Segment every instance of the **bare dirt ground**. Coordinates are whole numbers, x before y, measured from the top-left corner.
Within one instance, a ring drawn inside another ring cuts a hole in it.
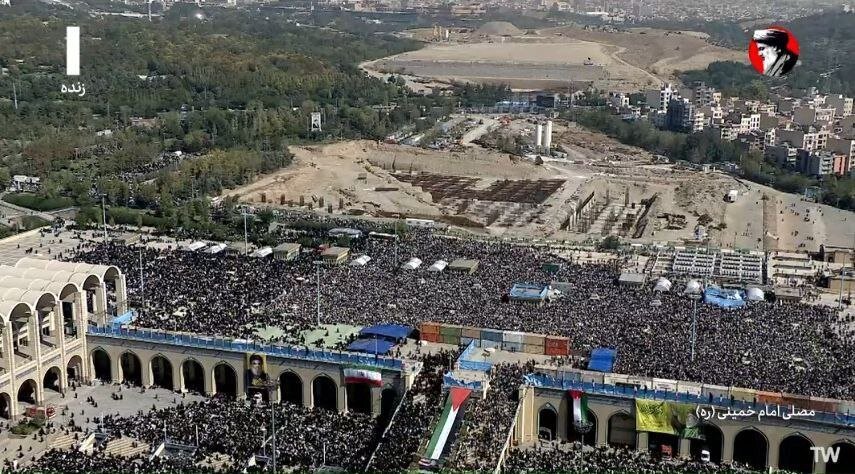
[[[660,84],[658,78],[620,58],[621,47],[555,36],[549,37],[526,36],[491,40],[483,42],[431,44],[420,50],[403,53],[367,63],[365,68],[384,73],[401,72],[414,76],[428,77],[440,81],[504,82],[515,88],[562,87],[573,81],[591,81],[601,88],[612,90],[635,90]]]
[[[744,53],[712,45],[706,42],[706,34],[688,31],[672,32],[647,28],[636,28],[621,32],[587,30],[576,27],[555,27],[515,36],[483,36],[452,29],[449,41],[437,42],[432,29],[407,31],[407,36],[430,42],[425,48],[365,63],[361,67],[374,74],[405,73],[413,78],[420,77],[441,83],[453,81],[467,81],[489,83],[505,83],[516,89],[557,88],[566,87],[570,81],[592,82],[595,87],[608,90],[629,92],[658,86],[663,82],[676,81],[677,72],[694,69],[704,69],[710,62],[727,60],[748,62]],[[417,80],[412,80],[415,90],[425,89]]]
[[[800,200],[800,196],[786,194],[718,172],[703,172],[655,162],[651,154],[572,124],[555,121],[553,143],[568,154],[566,158],[543,157],[539,165],[532,159],[514,158],[472,143],[449,152],[366,141],[351,141],[321,146],[291,148],[296,157],[294,164],[248,185],[225,192],[255,205],[298,207],[325,208],[331,204],[333,214],[360,213],[381,217],[415,217],[432,218],[479,232],[518,238],[544,238],[575,241],[598,240],[610,232],[629,238],[638,235],[635,241],[683,244],[693,240],[697,224],[704,222],[711,245],[756,250],[788,250],[817,251],[822,243],[838,246],[851,245],[854,213]],[[585,233],[567,223],[577,205],[593,192],[593,202],[610,203]],[[653,203],[647,214],[647,224],[626,232],[604,228],[603,217],[611,212],[641,215],[642,202]],[[491,133],[506,134],[532,141],[534,124],[528,117],[517,117]],[[735,203],[726,203],[724,197],[731,188],[740,194]],[[669,216],[677,215],[684,224],[669,226]],[[487,123],[496,117],[472,116]]]
[[[747,55],[742,52],[712,45],[706,42],[702,34],[691,32],[672,32],[648,28],[634,28],[624,32],[609,32],[570,27],[560,27],[541,30],[537,33],[546,38],[556,36],[594,42],[621,48],[617,56],[632,65],[650,72],[663,80],[669,81],[674,80],[675,72],[704,68],[713,61],[734,61],[747,63]]]

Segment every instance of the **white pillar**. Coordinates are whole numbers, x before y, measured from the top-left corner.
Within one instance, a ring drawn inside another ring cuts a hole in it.
[[[95,289],[94,305],[95,313],[95,320],[99,326],[106,326],[107,322],[106,307],[107,309],[106,295],[106,291],[103,283]]]
[[[124,314],[128,311],[127,292],[126,277],[124,274],[120,274],[115,281],[116,294],[117,308],[117,313],[120,315]]]

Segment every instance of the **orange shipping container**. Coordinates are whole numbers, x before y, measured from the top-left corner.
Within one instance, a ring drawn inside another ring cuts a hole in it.
[[[433,342],[435,343],[440,342],[440,335],[438,334],[426,333],[422,333],[421,336],[422,340],[429,342]]]
[[[784,404],[782,395],[780,393],[772,392],[761,391],[757,391],[757,396],[758,402],[766,404],[771,404],[782,405]]]
[[[439,324],[431,322],[423,322],[421,325],[421,332],[424,336],[424,334],[439,334]]]

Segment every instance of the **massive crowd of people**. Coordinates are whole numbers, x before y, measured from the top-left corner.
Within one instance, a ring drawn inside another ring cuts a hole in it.
[[[507,441],[519,400],[518,393],[524,375],[533,370],[533,364],[522,365],[518,364],[501,364],[493,367],[486,398],[467,402],[464,418],[463,428],[452,448],[448,462],[448,466],[456,470],[492,471],[497,464],[499,457]]]
[[[622,288],[615,283],[619,272],[610,265],[572,264],[539,249],[502,243],[448,238],[414,231],[398,242],[369,239],[359,247],[373,259],[363,267],[345,265],[321,268],[321,322],[356,324],[397,323],[415,326],[426,320],[463,325],[569,336],[572,348],[584,351],[600,346],[618,349],[614,372],[836,398],[853,398],[855,390],[849,381],[855,376],[855,359],[848,348],[853,333],[842,330],[833,311],[820,305],[753,303],[742,309],[729,310],[706,304],[698,305],[696,361],[689,361],[693,301],[676,291],[662,294]],[[135,324],[147,327],[252,339],[255,326],[277,326],[291,329],[281,340],[300,343],[295,331],[314,325],[316,314],[316,250],[308,249],[294,262],[198,252],[143,250],[146,307]],[[117,264],[126,274],[132,300],[140,301],[138,249],[114,244],[101,245],[79,251],[75,258],[84,262]],[[515,282],[566,282],[571,289],[545,305],[508,303],[504,297]],[[472,274],[451,271],[427,272],[427,267],[436,260],[452,261],[457,258],[477,259],[480,267]],[[404,270],[400,266],[412,256],[425,262],[417,270]],[[560,270],[553,275],[541,268],[548,262],[563,262]]]
[[[383,472],[407,470],[416,459],[417,452],[422,440],[429,436],[432,421],[436,420],[442,408],[442,390],[443,374],[451,366],[459,353],[454,352],[441,351],[434,354],[429,354],[422,357],[423,366],[413,385],[404,397],[385,434],[380,441],[369,467],[373,471]]]
[[[227,456],[242,467],[253,455],[272,454],[273,450],[271,412],[275,410],[275,422],[277,437],[276,448],[278,465],[304,469],[325,465],[356,469],[364,467],[368,460],[377,427],[374,419],[369,416],[353,412],[343,413],[321,409],[311,409],[288,403],[275,404],[273,408],[215,398],[208,400],[143,412],[131,417],[105,416],[102,421],[104,429],[114,437],[126,436],[155,445],[163,441],[197,447],[195,460],[199,461],[210,455],[218,454]]]
[[[545,447],[535,446],[531,449],[517,449],[510,451],[504,467],[506,472],[569,472],[581,474],[621,474],[629,472],[644,474],[747,474],[757,472],[737,465],[705,463],[682,459],[665,459],[654,457],[648,453],[623,447],[602,446],[596,448],[583,446],[579,443],[559,444],[551,444]]]

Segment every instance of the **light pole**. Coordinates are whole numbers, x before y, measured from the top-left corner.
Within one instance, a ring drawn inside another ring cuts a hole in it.
[[[106,217],[105,199],[105,195],[102,193],[101,197],[102,209],[102,214],[104,233],[104,241],[106,245],[108,239],[108,235]]]
[[[139,260],[140,282],[141,308],[144,312],[145,308],[145,293],[144,280],[143,263],[142,246],[139,250]]]
[[[249,254],[248,253],[248,236],[247,217],[248,215],[245,210],[242,214],[243,216],[244,226],[245,248],[245,255]]]
[[[691,361],[694,362],[695,358],[696,336],[697,314],[697,302],[700,298],[700,294],[695,293],[690,295],[690,297],[693,301],[693,312],[691,332]]]
[[[320,268],[323,262],[317,260],[312,262],[316,267],[316,323],[319,328],[321,324],[320,296]]]

